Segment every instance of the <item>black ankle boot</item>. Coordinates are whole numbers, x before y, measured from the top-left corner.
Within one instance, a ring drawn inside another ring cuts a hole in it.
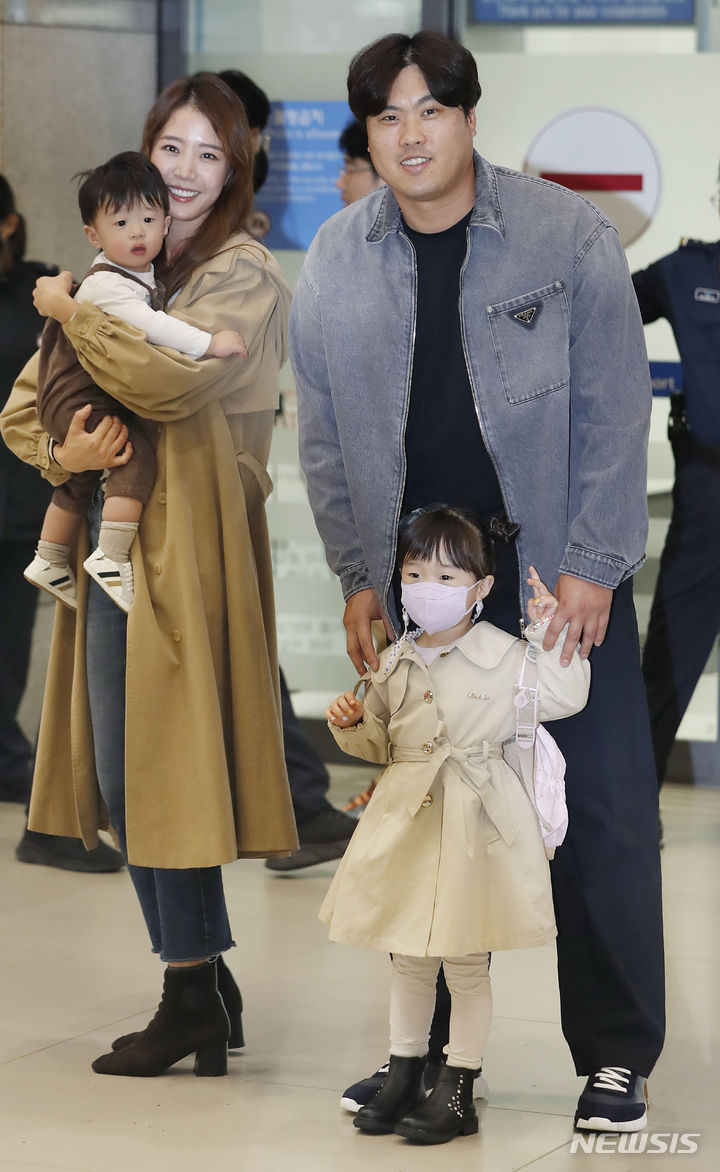
[[[227,1048],[232,1050],[243,1048],[245,1044],[242,1022],[243,1001],[241,993],[228,967],[224,962],[222,955],[218,955],[216,963],[217,977],[217,986],[230,1021],[230,1035]],[[136,1042],[145,1031],[138,1031],[117,1037],[112,1043],[112,1050],[120,1050]]]
[[[245,1042],[242,1021],[243,1002],[241,992],[223,958],[221,953],[217,958],[217,974],[218,990],[222,998],[230,1023],[230,1036],[228,1040],[228,1049],[240,1049],[245,1046]]]
[[[353,1120],[353,1125],[368,1134],[387,1134],[392,1133],[397,1122],[426,1098],[423,1077],[426,1058],[407,1058],[391,1055],[389,1062],[389,1069],[383,1085],[376,1095],[363,1107],[358,1111]]]
[[[149,1077],[158,1075],[191,1053],[196,1055],[194,1073],[200,1076],[227,1075],[227,1046],[230,1030],[228,1016],[217,988],[216,963],[204,962],[197,965],[182,967],[168,967],[165,972],[162,1000],[150,1025],[129,1045],[98,1058],[92,1065],[95,1072],[103,1074]]]
[[[433,1090],[427,1099],[417,1109],[400,1120],[394,1129],[396,1133],[416,1143],[425,1144],[437,1144],[447,1142],[459,1135],[469,1135],[477,1133],[479,1125],[473,1097],[474,1070],[442,1065]]]

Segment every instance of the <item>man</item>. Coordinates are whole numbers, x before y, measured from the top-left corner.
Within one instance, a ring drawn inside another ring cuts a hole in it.
[[[719,630],[716,597],[720,560],[720,406],[719,386],[720,352],[720,242],[709,243],[687,240],[674,252],[632,276],[644,324],[663,318],[671,324],[683,365],[683,395],[676,397],[671,410],[670,428],[675,464],[672,517],[661,559],[643,656],[643,670],[647,690],[658,786],[662,785],[676,733],[709,657]]]
[[[551,728],[567,760],[568,836],[552,864],[563,1028],[579,1074],[589,1076],[576,1113],[576,1126],[599,1130],[640,1130],[646,1122],[644,1084],[663,1044],[664,1003],[657,797],[632,595],[631,573],[642,563],[646,531],[646,448],[650,406],[648,370],[637,306],[617,232],[598,210],[574,193],[531,177],[494,167],[472,151],[479,86],[473,55],[438,33],[386,36],[353,59],[348,78],[350,108],[366,124],[374,167],[387,186],[333,217],[320,229],[308,254],[291,311],[291,355],[297,379],[301,456],[315,517],[331,565],[343,584],[348,651],[358,671],[377,664],[369,623],[382,617],[389,632],[400,628],[392,581],[399,512],[436,500],[473,506],[487,515],[502,511],[522,525],[515,556],[502,555],[487,617],[517,634],[530,563],[561,601],[544,641],[549,649],[563,632],[563,658],[593,652],[591,697],[586,711]]]
[[[29,802],[34,754],[34,749],[16,719],[29,674],[31,645],[39,592],[27,583],[21,573],[33,551],[51,489],[35,470],[22,463],[0,439],[0,680],[0,801]],[[14,379],[37,347],[43,323],[32,302],[32,289],[39,276],[53,274],[58,270],[24,259],[26,235],[24,220],[16,210],[13,192],[6,178],[0,174],[0,410],[9,397]],[[26,827],[16,849],[16,856],[22,862],[87,873],[119,871],[123,866],[122,855],[104,842],[87,852],[81,840],[32,832]]]
[[[238,70],[230,69],[217,73],[243,103],[247,116],[253,152],[253,190],[257,194],[267,177],[269,165],[267,151],[270,137],[266,130],[271,111],[269,100],[266,93],[247,74]]]
[[[343,204],[347,206],[383,184],[376,172],[369,154],[367,132],[364,124],[353,119],[345,126],[337,142],[343,155],[343,167],[336,183],[339,190]]]

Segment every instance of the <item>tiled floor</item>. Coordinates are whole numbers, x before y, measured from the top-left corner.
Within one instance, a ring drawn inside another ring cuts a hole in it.
[[[4,945],[0,966],[0,1164],[1,1172],[190,1172],[199,1168],[222,1172],[399,1172],[446,1168],[467,1172],[570,1172],[601,1156],[571,1152],[571,1118],[579,1088],[559,1028],[553,949],[497,954],[493,960],[495,1018],[485,1065],[491,1096],[483,1107],[480,1134],[437,1149],[414,1148],[398,1138],[360,1136],[337,1104],[342,1088],[384,1059],[389,965],[384,955],[330,945],[316,913],[333,868],[323,865],[289,878],[270,874],[259,861],[241,862],[224,869],[237,947],[229,960],[246,997],[246,1049],[232,1057],[229,1078],[195,1079],[189,1059],[156,1080],[110,1078],[94,1075],[89,1064],[117,1034],[142,1025],[155,1008],[162,968],[148,953],[143,929],[127,875],[86,876],[17,863],[13,851],[24,821],[21,807],[0,803],[0,931]],[[663,857],[667,925],[669,1040],[650,1084],[651,1104],[648,1133],[701,1133],[696,1155],[642,1155],[642,1167],[710,1172],[720,1167],[720,981],[720,793],[670,786],[662,794],[666,840]],[[335,771],[332,796],[338,802],[364,779],[363,770],[342,766]],[[610,1172],[634,1169],[640,1156],[605,1154],[600,1167]]]
[[[492,962],[495,1017],[485,1065],[491,1096],[481,1109],[481,1133],[442,1148],[418,1149],[395,1137],[364,1137],[337,1106],[341,1089],[385,1060],[389,964],[383,955],[330,945],[316,914],[333,869],[329,864],[287,877],[270,874],[260,862],[240,862],[224,870],[237,947],[229,959],[246,999],[246,1049],[232,1058],[228,1079],[195,1079],[190,1058],[157,1080],[117,1079],[93,1075],[89,1064],[118,1034],[143,1025],[155,1009],[162,969],[150,953],[127,875],[87,876],[19,864],[13,854],[24,823],[21,807],[0,803],[0,933],[5,946],[0,961],[0,1172],[194,1172],[197,1168],[226,1172],[418,1172],[448,1168],[456,1172],[573,1172],[601,1155],[573,1151],[572,1117],[579,1088],[560,1030],[553,949],[496,954]],[[650,1083],[651,1107],[643,1154],[605,1151],[599,1167],[607,1172],[627,1172],[635,1167],[713,1172],[720,1167],[720,792],[666,785],[663,800],[669,1034],[667,1045]],[[717,655],[713,656],[683,725],[682,736],[713,741],[717,724]],[[41,700],[51,607],[42,606],[37,627],[31,679],[21,714],[31,736]],[[643,629],[666,520],[652,518],[647,569],[638,579],[637,607]],[[337,804],[362,788],[368,773],[346,766],[333,768],[333,797]],[[699,1148],[695,1154],[647,1154],[690,1132]],[[327,696],[305,696],[308,716],[324,708]]]

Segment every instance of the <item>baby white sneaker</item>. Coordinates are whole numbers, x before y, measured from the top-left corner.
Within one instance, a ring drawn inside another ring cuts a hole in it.
[[[30,582],[52,595],[72,610],[77,610],[77,592],[75,575],[69,564],[59,565],[48,561],[36,554],[32,562],[24,571],[24,577]]]
[[[131,561],[118,563],[110,559],[98,548],[84,561],[83,565],[88,574],[123,611],[128,612],[134,599],[134,577]]]

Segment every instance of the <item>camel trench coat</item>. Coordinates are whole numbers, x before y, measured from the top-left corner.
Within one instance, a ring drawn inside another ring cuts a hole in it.
[[[481,952],[546,944],[556,936],[548,863],[535,809],[519,777],[502,758],[502,743],[516,735],[514,695],[526,644],[482,620],[427,667],[408,639],[397,656],[394,646],[382,653],[378,672],[368,673],[363,721],[346,730],[328,726],[346,752],[387,765],[341,862],[320,912],[333,940],[415,956],[455,957]],[[575,654],[568,669],[560,666],[561,637],[552,653],[541,650],[545,628],[527,633],[537,651],[539,718],[549,720],[572,714],[586,705],[590,667]]]
[[[136,597],[127,620],[126,805],[129,862],[142,866],[172,868],[208,867],[245,857],[287,854],[298,846],[283,754],[270,555],[264,504],[272,485],[266,470],[278,393],[278,372],[285,358],[289,290],[271,253],[242,232],[193,272],[174,302],[171,313],[209,332],[232,327],[244,336],[250,357],[194,360],[174,350],[150,346],[141,331],[84,303],[64,329],[93,380],[135,413],[157,422],[157,479],[132,550]],[[85,663],[86,574],[79,569],[77,615],[57,604],[32,796],[30,827],[41,832],[78,836],[92,849],[107,818],[96,780]],[[37,356],[22,371],[0,420],[7,446],[57,484],[67,477],[52,461],[35,410]],[[76,555],[80,566],[88,548],[84,533]]]

